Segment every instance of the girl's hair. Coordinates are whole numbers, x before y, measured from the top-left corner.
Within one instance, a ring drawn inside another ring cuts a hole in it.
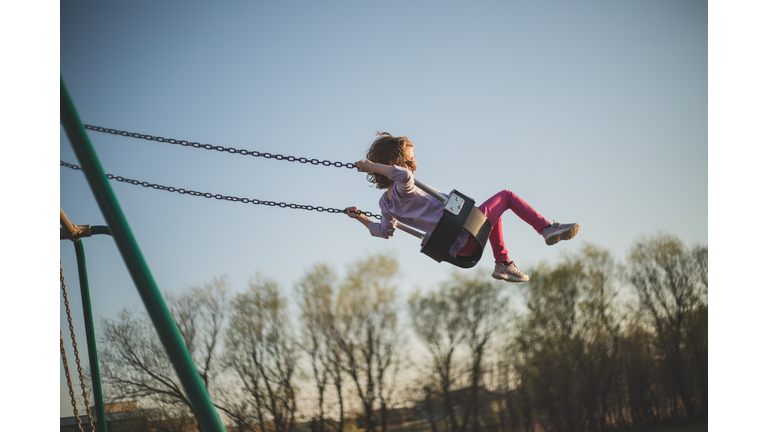
[[[405,137],[395,137],[385,131],[381,133],[377,132],[378,137],[371,145],[367,154],[367,159],[373,162],[388,165],[396,165],[407,169],[411,171],[415,171],[417,167],[416,161],[408,160],[406,154],[406,148],[414,145]],[[387,189],[391,181],[387,176],[375,173],[368,173],[367,179],[379,189]]]

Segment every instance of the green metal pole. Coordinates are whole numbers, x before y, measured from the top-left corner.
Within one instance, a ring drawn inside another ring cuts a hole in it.
[[[106,226],[92,226],[91,229],[91,234],[93,235],[102,234],[111,235],[111,234],[108,227]]]
[[[78,238],[74,242],[77,259],[84,319],[89,358],[96,411],[98,415],[98,431],[103,432],[107,432],[106,420],[98,361],[94,328],[87,273],[84,248],[82,241]]]
[[[190,401],[199,424],[208,432],[225,432],[225,429],[174,321],[151,274],[106,177],[67,90],[64,81],[60,77],[60,108],[61,122],[74,150],[91,189],[97,201],[139,293]]]

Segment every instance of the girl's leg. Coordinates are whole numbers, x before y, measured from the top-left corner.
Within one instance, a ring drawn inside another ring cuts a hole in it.
[[[503,190],[490,198],[477,208],[484,213],[492,226],[488,241],[492,244],[491,245],[496,262],[506,262],[511,261],[504,243],[501,220],[502,215],[507,209],[511,210],[524,221],[530,225],[539,233],[550,224],[546,219],[537,212],[528,204],[511,191],[507,190]],[[458,255],[470,255],[472,250],[476,250],[479,245],[475,242],[471,240]]]

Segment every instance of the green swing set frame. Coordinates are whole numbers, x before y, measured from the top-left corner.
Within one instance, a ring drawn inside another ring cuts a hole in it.
[[[224,426],[178,329],[166,305],[113,192],[68,92],[64,82],[60,77],[60,107],[61,123],[86,176],[90,188],[108,225],[90,227],[71,224],[61,210],[62,239],[72,240],[76,248],[86,327],[89,357],[99,429],[106,432],[106,422],[101,387],[86,270],[84,249],[80,238],[95,234],[108,234],[113,237],[163,345],[192,404],[195,416],[200,426],[207,432],[227,432]]]

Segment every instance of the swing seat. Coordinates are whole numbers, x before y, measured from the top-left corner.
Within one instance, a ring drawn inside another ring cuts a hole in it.
[[[443,213],[435,228],[425,244],[421,247],[421,252],[438,262],[445,261],[461,268],[472,268],[479,262],[492,227],[484,214],[474,205],[475,201],[460,192],[453,190],[445,204]],[[449,250],[462,231],[467,231],[471,237],[475,239],[480,246],[478,251],[471,256],[462,256],[454,257],[449,254]]]

